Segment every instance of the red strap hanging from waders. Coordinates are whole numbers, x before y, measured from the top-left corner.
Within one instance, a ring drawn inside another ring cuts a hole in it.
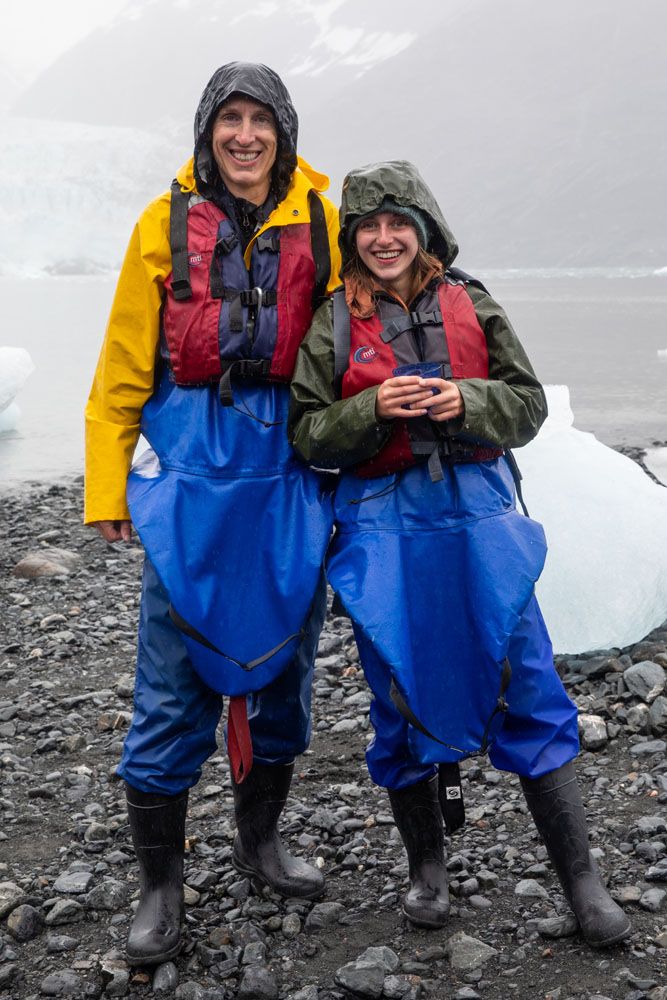
[[[247,695],[238,695],[229,698],[227,735],[228,753],[233,777],[236,784],[242,783],[252,768],[253,756],[252,744],[247,713]]]

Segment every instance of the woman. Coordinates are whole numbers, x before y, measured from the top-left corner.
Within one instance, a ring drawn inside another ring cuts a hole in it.
[[[418,926],[442,927],[449,909],[437,767],[486,749],[495,767],[518,774],[534,819],[587,942],[594,946],[611,945],[630,934],[629,921],[605,890],[589,853],[587,827],[572,763],[578,751],[577,714],[554,669],[550,641],[533,592],[547,552],[541,527],[516,511],[511,458],[504,450],[533,439],[547,413],[543,391],[505,314],[478,282],[451,268],[458,248],[430,191],[412,164],[397,160],[354,170],[345,180],[340,214],[343,288],[320,307],[300,350],[292,386],[290,425],[294,445],[308,463],[343,471],[335,498],[336,535],[328,556],[328,578],[352,619],[363,668],[375,696],[370,715],[376,733],[366,753],[371,778],[386,789],[408,856],[411,885],[402,905],[407,916]],[[417,374],[403,372],[410,364],[422,366]]]

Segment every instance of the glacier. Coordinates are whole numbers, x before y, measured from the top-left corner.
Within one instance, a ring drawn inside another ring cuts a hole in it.
[[[58,274],[92,274],[119,269],[133,224],[147,203],[170,185],[175,168],[187,159],[187,150],[180,156],[171,137],[131,128],[106,127],[67,122],[52,122],[6,116],[0,118],[3,135],[3,163],[7,180],[0,193],[0,275],[30,277]]]
[[[667,619],[667,488],[654,483],[634,461],[599,442],[593,434],[576,430],[567,386],[545,386],[550,414],[535,440],[514,452],[523,477],[523,493],[530,516],[544,525],[549,551],[536,591],[556,652],[573,654],[599,649],[625,647],[643,638]]]

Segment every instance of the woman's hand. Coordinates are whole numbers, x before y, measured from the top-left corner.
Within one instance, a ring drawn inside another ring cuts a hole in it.
[[[464,411],[464,402],[460,391],[456,383],[439,378],[419,379],[420,387],[428,388],[429,392],[433,389],[438,389],[437,394],[428,396],[424,402],[420,403],[421,407],[426,408],[429,418],[438,422],[448,421],[462,415]]]
[[[110,543],[121,541],[128,543],[131,541],[132,533],[132,525],[130,520],[99,520],[101,521],[91,522],[91,526],[97,530],[104,540]]]
[[[428,381],[434,382],[443,380],[423,380],[414,375],[411,376],[395,376],[386,380],[380,385],[376,400],[376,418],[386,420],[397,418],[407,418],[424,416],[428,412],[423,407],[424,401],[433,398],[431,388],[425,388]],[[410,409],[402,408],[409,405]]]

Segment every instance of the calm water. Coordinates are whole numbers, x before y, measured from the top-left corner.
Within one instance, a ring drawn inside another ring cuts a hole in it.
[[[584,274],[577,277],[525,276],[496,273],[482,276],[493,295],[507,309],[542,382],[569,384],[576,427],[594,432],[604,443],[645,445],[667,439],[667,356],[660,358],[658,351],[667,352],[667,277],[628,277]],[[7,488],[28,480],[50,480],[83,472],[83,412],[115,285],[114,278],[2,279],[0,283],[1,312],[0,345],[27,348],[37,368],[17,398],[22,414],[18,429],[10,436],[0,436],[0,482]]]

